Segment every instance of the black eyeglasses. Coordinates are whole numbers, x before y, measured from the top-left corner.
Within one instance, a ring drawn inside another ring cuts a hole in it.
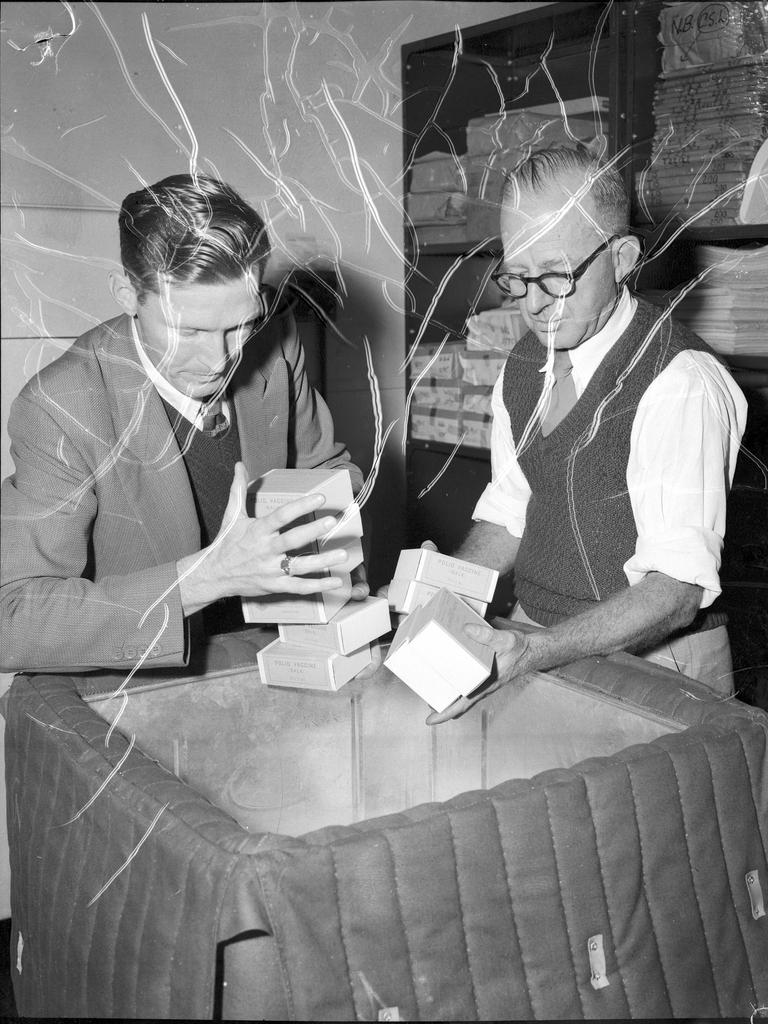
[[[546,294],[554,299],[566,298],[573,293],[577,282],[593,262],[610,244],[621,236],[615,233],[596,249],[577,267],[573,271],[561,273],[557,272],[550,272],[534,277],[529,277],[506,272],[500,267],[490,277],[500,290],[517,300],[526,296],[530,284],[536,284]]]

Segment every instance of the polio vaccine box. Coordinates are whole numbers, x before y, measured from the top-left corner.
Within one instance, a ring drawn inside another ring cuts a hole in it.
[[[354,500],[349,470],[342,469],[273,469],[250,484],[246,507],[249,514],[259,518],[266,516],[287,503],[309,494],[320,493],[326,498],[324,504],[308,518],[322,518],[330,515],[337,517],[337,525],[314,545],[313,550],[320,551],[345,548],[348,553],[347,561],[336,568],[348,573],[363,561],[363,553],[360,538],[364,535],[359,509]]]
[[[439,591],[439,587],[415,580],[394,578],[388,586],[388,598],[389,606],[393,612],[409,614],[425,604]],[[487,612],[488,603],[471,598],[464,595],[459,595],[473,610],[482,616]]]
[[[265,685],[317,690],[338,690],[372,662],[372,656],[368,645],[351,654],[345,655],[338,652],[311,648],[277,639],[257,653],[257,659],[261,680]]]
[[[335,576],[342,580],[342,586],[328,591],[320,591],[313,594],[302,595],[294,594],[268,594],[257,597],[245,597],[241,598],[244,621],[248,623],[258,623],[279,624],[283,623],[312,624],[324,624],[329,622],[346,604],[350,600],[352,588],[350,573],[340,572],[335,570],[309,574],[303,578],[308,579]]]
[[[413,579],[440,588],[446,588],[460,595],[472,598],[486,603],[492,600],[498,579],[498,571],[494,570],[428,549],[419,548],[402,550],[394,574],[394,579]]]
[[[347,654],[353,653],[391,630],[391,624],[388,601],[384,598],[370,597],[361,602],[352,601],[347,604],[326,624],[279,624],[279,635],[284,642]]]
[[[425,605],[419,608],[401,623],[392,642],[385,666],[402,680],[435,710],[441,712],[461,696],[469,695],[488,678],[492,670],[494,653],[491,648],[467,636],[464,629],[467,624],[486,625],[485,621],[455,594],[443,588]]]

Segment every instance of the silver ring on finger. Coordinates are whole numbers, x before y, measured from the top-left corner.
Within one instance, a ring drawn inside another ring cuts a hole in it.
[[[282,559],[280,563],[280,568],[284,575],[288,576],[292,576],[292,565],[294,558],[286,554]]]

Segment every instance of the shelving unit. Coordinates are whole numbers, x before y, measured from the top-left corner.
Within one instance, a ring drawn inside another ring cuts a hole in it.
[[[460,43],[453,35],[436,36],[402,47],[405,191],[413,158],[452,147],[458,156],[466,152],[466,127],[470,119],[504,110],[522,108],[592,95],[608,97],[608,111],[602,115],[608,155],[622,154],[618,162],[633,200],[632,216],[635,230],[651,242],[670,235],[676,226],[660,228],[648,223],[634,194],[635,175],[649,164],[655,127],[653,109],[654,88],[661,71],[661,44],[658,38],[661,0],[637,0],[633,3],[576,2],[554,4],[464,30]],[[406,315],[406,354],[417,340],[425,346],[460,336],[468,313],[499,306],[503,298],[487,278],[502,251],[498,236],[418,244],[412,229],[405,228],[406,283],[413,296],[413,308]],[[472,508],[490,478],[490,452],[461,446],[446,468],[453,444],[410,439],[406,455],[410,543],[417,544],[429,536],[446,552],[458,545],[470,525]],[[732,246],[768,243],[768,225],[693,227],[683,230],[664,256],[645,265],[632,284],[638,290],[674,287],[693,277],[696,246],[702,243],[726,243]],[[760,424],[767,425],[768,358],[737,355],[730,363],[751,404],[750,416],[757,430],[758,457],[768,460]],[[752,488],[755,465],[742,458],[738,471]],[[504,610],[506,593],[495,610]]]

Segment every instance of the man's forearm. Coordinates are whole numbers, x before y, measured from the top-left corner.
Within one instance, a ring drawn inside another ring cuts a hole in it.
[[[589,610],[527,637],[526,650],[512,674],[556,667],[580,658],[623,651],[640,653],[658,644],[666,637],[689,624],[699,608],[701,589],[657,572],[651,573],[636,586],[628,587]]]
[[[455,557],[496,570],[502,575],[512,570],[514,566],[521,539],[514,537],[503,527],[483,521],[477,521],[472,526],[464,541],[453,553]]]

